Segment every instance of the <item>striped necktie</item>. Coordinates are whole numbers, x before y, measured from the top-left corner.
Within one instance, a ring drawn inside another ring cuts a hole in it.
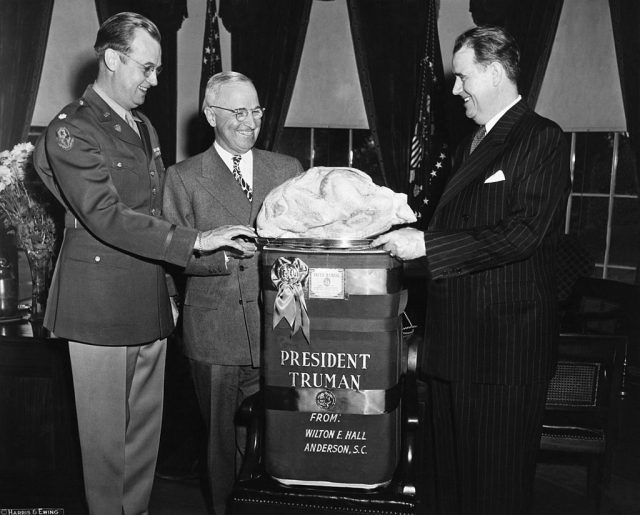
[[[470,153],[472,153],[486,134],[486,130],[484,125],[479,127],[479,128],[474,135],[472,141],[470,149]]]
[[[233,167],[232,172],[236,180],[241,186],[243,191],[247,197],[250,202],[252,201],[252,189],[250,185],[246,182],[241,173],[240,167],[241,155],[234,155],[232,159],[233,163]]]

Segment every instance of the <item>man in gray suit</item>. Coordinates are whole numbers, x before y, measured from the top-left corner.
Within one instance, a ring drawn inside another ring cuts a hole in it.
[[[456,78],[453,94],[462,98],[467,115],[481,127],[458,149],[454,170],[425,233],[408,227],[379,237],[373,244],[384,248],[404,260],[421,258],[430,275],[426,323],[426,347],[423,354],[422,369],[430,379],[437,464],[447,463],[455,456],[453,468],[437,470],[441,485],[459,487],[439,492],[444,502],[443,513],[486,514],[520,514],[529,512],[547,387],[555,368],[555,342],[557,334],[557,296],[554,271],[556,243],[560,234],[569,187],[568,154],[562,131],[555,123],[534,113],[518,93],[519,50],[510,35],[498,27],[476,27],[459,36],[455,43],[452,68]]]
[[[248,240],[242,251],[220,251],[192,259],[186,267],[187,280],[183,311],[184,351],[189,360],[201,412],[208,430],[208,450],[207,463],[214,508],[217,515],[224,515],[236,472],[236,447],[241,449],[245,443],[236,438],[234,416],[241,401],[259,389],[260,342],[261,324],[259,302],[259,262],[255,245]],[[253,225],[263,201],[269,191],[286,180],[302,172],[302,165],[294,158],[253,148],[259,133],[264,109],[260,107],[257,92],[249,78],[237,72],[223,72],[215,75],[208,81],[203,108],[207,120],[214,129],[215,142],[208,150],[168,169],[163,210],[167,220],[201,230],[221,225],[236,224]]]

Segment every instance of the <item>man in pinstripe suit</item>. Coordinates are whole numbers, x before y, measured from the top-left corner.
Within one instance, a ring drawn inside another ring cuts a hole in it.
[[[426,342],[421,359],[422,370],[430,380],[438,502],[443,513],[485,514],[520,514],[529,512],[547,385],[555,370],[555,338],[558,332],[554,267],[556,246],[570,184],[567,151],[562,131],[555,123],[534,113],[518,93],[519,49],[510,35],[498,27],[476,27],[459,36],[454,44],[453,69],[456,78],[453,93],[463,100],[467,116],[480,126],[478,133],[462,144],[456,153],[453,172],[426,232],[407,227],[381,236],[372,242],[404,260],[422,259],[431,277],[427,299]]]

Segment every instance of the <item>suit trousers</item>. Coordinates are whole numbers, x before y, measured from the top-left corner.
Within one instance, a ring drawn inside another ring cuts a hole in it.
[[[251,366],[217,365],[190,360],[191,371],[200,408],[207,430],[207,461],[208,481],[215,515],[225,515],[228,501],[240,466],[246,443],[246,431],[241,427],[236,427],[235,418],[238,408],[243,400],[259,390],[260,370]]]
[[[429,382],[431,406],[431,447],[434,463],[436,504],[441,515],[457,514],[468,515],[518,515],[530,513],[543,416],[548,382],[519,385],[482,384],[444,381],[432,377]]]
[[[73,379],[87,504],[91,515],[140,515],[148,513],[148,505],[153,484],[161,430],[166,339],[139,346],[101,346],[69,341],[69,350]]]

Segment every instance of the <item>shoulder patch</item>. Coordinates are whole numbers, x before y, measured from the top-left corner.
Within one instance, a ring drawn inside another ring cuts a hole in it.
[[[68,129],[64,126],[60,126],[60,127],[56,129],[56,136],[57,142],[59,147],[66,151],[70,151],[74,143],[74,139],[71,135]]]

